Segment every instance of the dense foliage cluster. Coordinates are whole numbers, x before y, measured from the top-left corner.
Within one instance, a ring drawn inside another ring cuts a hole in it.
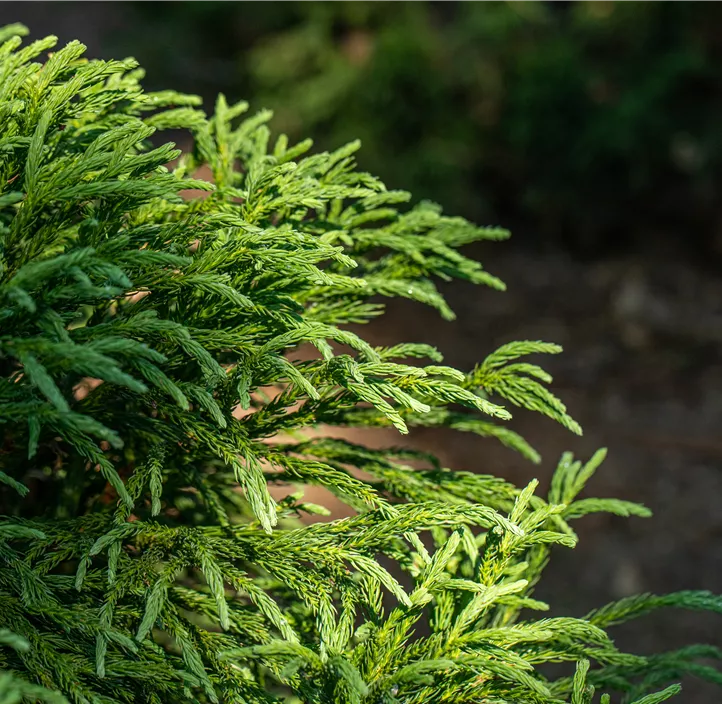
[[[188,89],[253,95],[275,111],[275,124],[292,135],[311,136],[324,148],[360,137],[365,144],[360,163],[391,184],[435,200],[471,219],[513,222],[519,231],[545,243],[563,238],[567,245],[589,249],[624,244],[636,236],[656,242],[661,233],[711,247],[718,228],[717,196],[722,182],[722,145],[717,124],[722,107],[722,45],[714,29],[722,18],[715,4],[614,2],[610,2],[382,3],[371,2],[262,4],[186,3],[169,13],[163,6],[140,2],[127,6],[129,21],[137,18],[138,31],[122,39],[125,53],[129,41],[157,80]]]
[[[270,139],[268,111],[242,119],[248,105],[219,98],[209,119],[188,95],[143,92],[134,61],[87,61],[77,41],[39,60],[56,42],[52,37],[22,46],[23,26],[2,29],[0,52],[0,480],[2,487],[0,545],[0,703],[38,700],[89,704],[211,702],[403,703],[468,702],[590,703],[596,687],[653,704],[678,691],[671,682],[689,672],[717,681],[719,673],[699,660],[720,655],[714,648],[697,647],[646,657],[619,651],[605,629],[664,606],[722,611],[722,600],[704,591],[624,599],[577,619],[534,616],[548,608],[531,595],[554,545],[576,544],[570,521],[594,511],[646,516],[645,508],[621,500],[577,498],[603,459],[602,451],[585,464],[563,456],[546,499],[537,495],[535,481],[520,490],[499,478],[444,468],[431,456],[400,448],[370,449],[328,429],[441,426],[496,439],[538,462],[536,451],[505,425],[511,406],[543,413],[576,433],[580,429],[547,386],[551,379],[525,356],[560,351],[548,342],[517,342],[502,346],[467,374],[443,365],[439,351],[418,343],[374,348],[348,327],[383,314],[383,297],[405,296],[452,316],[433,279],[460,279],[501,288],[503,284],[458,249],[469,242],[507,237],[501,228],[478,228],[427,203],[409,207],[409,197],[354,169],[355,142],[334,152],[304,156],[311,144]],[[352,517],[304,524],[303,516],[327,511],[303,499],[309,486],[323,487],[353,509]],[[195,142],[189,154],[150,140],[155,131],[188,129]],[[569,663],[567,675],[551,679],[538,668],[548,663]],[[210,181],[193,177],[207,168]]]

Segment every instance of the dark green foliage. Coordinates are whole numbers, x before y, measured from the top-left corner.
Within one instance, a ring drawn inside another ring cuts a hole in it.
[[[501,288],[503,284],[457,250],[471,241],[503,239],[507,232],[447,217],[431,204],[408,206],[409,197],[354,169],[355,142],[332,153],[303,157],[310,145],[290,146],[284,136],[271,143],[267,111],[241,120],[248,106],[219,99],[209,119],[191,96],[142,92],[134,61],[86,61],[76,42],[37,62],[53,38],[21,48],[22,26],[3,29],[0,63],[0,366],[2,520],[0,524],[0,702],[34,701],[91,703],[270,702],[590,702],[592,686],[623,693],[627,702],[655,691],[689,672],[717,682],[718,672],[699,663],[718,651],[700,647],[651,658],[619,652],[604,628],[664,606],[721,611],[722,599],[699,592],[624,600],[581,618],[533,618],[531,612],[548,608],[531,596],[554,544],[572,548],[577,539],[568,521],[594,511],[645,516],[643,506],[610,499],[576,499],[604,457],[600,451],[586,465],[563,456],[547,499],[490,476],[450,470],[419,452],[369,447],[307,431],[318,428],[445,426],[496,438],[536,461],[537,453],[503,424],[511,416],[503,402],[545,414],[575,432],[581,431],[546,385],[552,380],[525,356],[560,351],[546,342],[506,344],[468,374],[442,365],[440,353],[424,344],[374,348],[344,325],[369,321],[383,312],[382,297],[405,296],[453,316],[432,281],[457,278]],[[322,486],[354,510],[353,517],[306,525],[298,517],[325,510],[304,500],[304,489]],[[155,130],[185,128],[195,137],[192,154],[147,141]],[[550,681],[536,667],[548,662],[576,663],[577,675]],[[638,701],[651,704],[674,694],[674,687]],[[201,166],[209,168],[213,182],[191,178]]]
[[[123,36],[152,66],[152,79],[255,96],[276,112],[276,124],[293,135],[317,137],[323,147],[360,137],[364,142],[361,164],[394,186],[410,187],[417,196],[431,197],[468,217],[515,223],[521,232],[543,242],[563,236],[576,247],[624,242],[632,238],[664,234],[710,241],[718,226],[717,197],[722,179],[722,145],[717,124],[722,105],[722,78],[719,35],[720,8],[713,3],[675,2],[513,2],[486,3],[448,2],[241,3],[231,10],[226,3],[183,3],[170,12],[162,5],[140,1],[128,10],[141,27],[132,37]]]

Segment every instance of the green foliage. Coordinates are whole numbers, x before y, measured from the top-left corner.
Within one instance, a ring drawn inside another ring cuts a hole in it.
[[[136,2],[130,10],[140,26],[134,38],[123,37],[152,67],[152,75],[178,84],[255,96],[276,112],[276,124],[293,135],[314,137],[322,147],[361,137],[365,148],[360,162],[390,184],[411,188],[417,196],[430,197],[471,218],[514,223],[534,237],[563,237],[577,246],[598,245],[609,239],[623,240],[653,232],[701,239],[716,230],[722,149],[717,123],[722,106],[719,38],[710,28],[720,23],[720,8],[708,3],[516,2],[487,3],[379,3],[375,2],[240,4],[232,11],[226,3],[184,4],[171,13],[151,3]]]
[[[373,347],[346,326],[381,315],[383,297],[404,296],[453,317],[433,280],[458,278],[501,288],[501,283],[458,249],[470,242],[504,238],[507,232],[444,216],[433,204],[408,205],[409,196],[354,168],[355,142],[334,152],[305,156],[309,143],[291,147],[283,136],[271,143],[267,111],[244,119],[248,105],[218,99],[213,118],[197,108],[198,99],[170,92],[145,93],[134,61],[87,61],[75,41],[43,62],[35,60],[55,43],[52,37],[21,48],[24,27],[3,29],[0,53],[0,340],[3,504],[0,541],[0,701],[113,703],[248,702],[590,702],[594,686],[644,704],[661,701],[677,690],[660,688],[688,672],[718,682],[720,674],[699,661],[719,654],[703,646],[648,658],[618,651],[605,628],[663,606],[721,611],[722,599],[700,591],[623,600],[580,618],[533,618],[528,612],[548,608],[531,595],[554,545],[572,547],[577,540],[568,520],[596,511],[646,516],[645,508],[625,501],[576,498],[604,457],[600,452],[585,464],[563,456],[547,499],[493,477],[445,468],[421,452],[374,448],[308,431],[317,428],[442,426],[496,438],[535,460],[537,452],[503,425],[512,415],[502,403],[535,410],[580,433],[539,367],[519,358],[560,349],[543,341],[506,344],[468,374],[442,365],[440,352],[421,344]],[[312,486],[323,487],[353,509],[353,516],[309,525],[298,519],[325,509],[303,499]],[[187,155],[149,140],[155,130],[189,129],[195,146]],[[574,676],[549,680],[537,667],[559,662],[578,667]],[[212,181],[193,178],[200,168],[210,169]]]

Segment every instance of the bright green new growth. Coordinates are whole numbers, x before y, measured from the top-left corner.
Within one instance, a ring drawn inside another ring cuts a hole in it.
[[[395,449],[378,450],[302,431],[317,427],[441,426],[493,437],[537,462],[535,450],[505,426],[509,404],[543,413],[577,433],[579,428],[547,386],[549,375],[521,357],[560,350],[547,342],[518,342],[503,346],[468,374],[443,366],[439,352],[423,344],[373,347],[345,327],[383,314],[380,297],[407,296],[453,317],[432,279],[462,279],[501,288],[503,284],[457,250],[471,241],[506,238],[507,232],[444,216],[430,203],[407,208],[409,197],[354,169],[355,143],[330,154],[303,156],[310,144],[290,147],[282,136],[271,145],[267,112],[239,121],[248,106],[217,101],[214,118],[207,118],[192,97],[142,91],[134,61],[86,61],[80,43],[71,43],[42,63],[33,61],[56,42],[52,37],[20,48],[24,27],[4,28],[0,56],[0,392],[2,512],[0,527],[0,703],[33,701],[90,703],[273,702],[400,704],[489,702],[589,704],[595,687],[646,704],[663,701],[678,690],[669,684],[688,672],[719,682],[719,673],[698,661],[721,653],[703,646],[647,657],[619,652],[605,628],[664,606],[722,611],[722,600],[704,591],[626,599],[580,618],[534,618],[533,611],[548,608],[531,596],[554,543],[570,547],[577,541],[568,521],[594,511],[647,516],[644,507],[611,499],[576,499],[604,457],[600,451],[586,465],[563,456],[546,500],[494,477],[445,469],[424,453]],[[353,517],[305,526],[297,517],[326,510],[303,501],[303,486],[323,486],[355,510]],[[155,148],[147,141],[156,130],[186,128],[194,136],[194,152],[181,156],[169,143]],[[537,666],[569,662],[569,677],[550,681]],[[292,485],[302,490],[274,501],[268,487]],[[212,170],[212,183],[190,178],[204,164]],[[292,360],[286,354],[304,344],[316,349]],[[187,189],[202,189],[207,197],[182,198]]]

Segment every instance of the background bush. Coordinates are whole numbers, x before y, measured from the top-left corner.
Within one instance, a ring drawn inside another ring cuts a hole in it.
[[[362,164],[394,186],[404,185],[471,218],[517,223],[517,231],[536,239],[561,238],[578,248],[614,245],[660,232],[699,239],[700,246],[712,247],[718,218],[716,199],[721,176],[722,146],[718,126],[721,99],[722,67],[717,26],[720,7],[695,3],[349,3],[239,3],[183,3],[169,13],[163,3],[136,3],[133,9],[145,30],[122,38],[125,51],[142,51],[153,85],[170,83],[208,95],[219,89],[254,96],[274,109],[279,126],[295,137],[310,133],[321,149],[360,137],[365,146]]]

